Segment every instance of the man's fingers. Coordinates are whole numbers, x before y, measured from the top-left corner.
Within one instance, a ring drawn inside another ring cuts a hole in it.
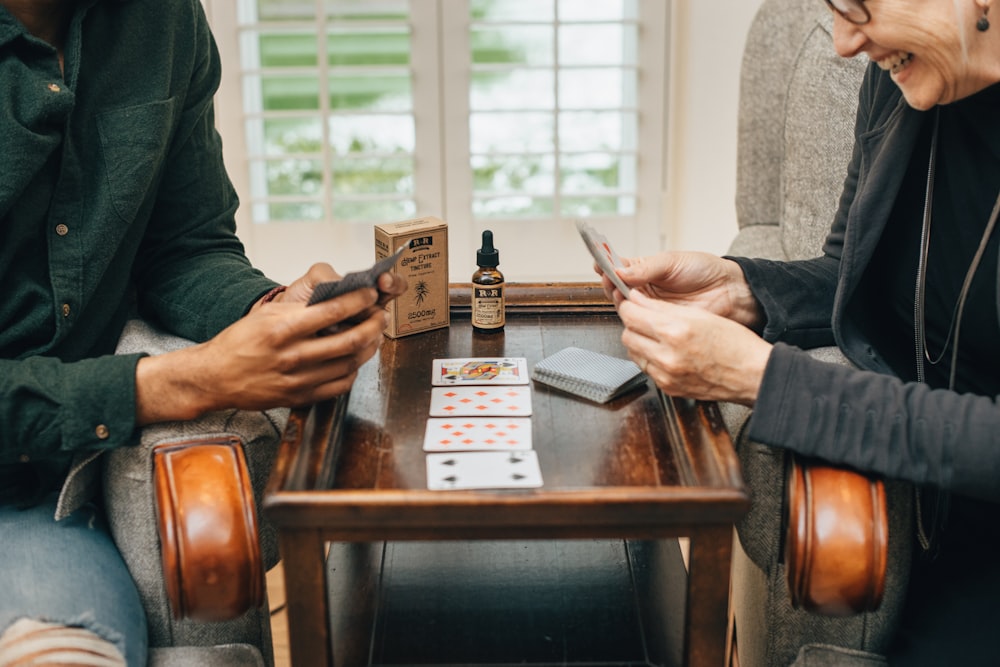
[[[349,354],[337,355],[328,349],[315,352],[316,358],[308,360],[310,355],[304,355],[299,358],[301,366],[288,374],[290,385],[287,390],[292,394],[294,403],[303,404],[320,400],[343,393],[349,389],[362,365],[372,358],[379,348],[380,338],[369,340],[362,345],[360,336],[355,343],[347,344],[352,350]],[[308,343],[314,346],[316,342],[327,342],[341,333]]]
[[[377,349],[382,339],[382,333],[385,327],[385,312],[379,309],[370,312],[363,319],[328,334],[319,336],[309,335],[292,344],[281,353],[286,355],[286,372],[293,372],[297,369],[320,365],[342,358],[361,355],[367,351]]]
[[[290,336],[297,338],[310,336],[322,330],[331,328],[343,321],[357,317],[375,304],[378,294],[374,288],[362,288],[326,301],[307,306],[301,303],[289,304],[273,304],[282,308],[269,309],[267,315],[282,318]]]

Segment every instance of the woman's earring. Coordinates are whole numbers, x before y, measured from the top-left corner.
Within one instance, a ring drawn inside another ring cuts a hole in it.
[[[976,27],[978,31],[983,32],[989,30],[990,24],[987,18],[988,7],[983,8],[983,15],[977,20]]]

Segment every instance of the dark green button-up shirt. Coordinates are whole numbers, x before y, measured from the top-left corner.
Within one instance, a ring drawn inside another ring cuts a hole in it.
[[[251,267],[235,234],[237,199],[225,171],[211,103],[220,79],[219,58],[199,0],[85,0],[78,3],[66,44],[64,74],[52,47],[28,34],[20,23],[0,6],[0,464],[63,459],[73,451],[117,447],[132,443],[135,412],[134,374],[138,356],[113,356],[116,342],[132,306],[178,335],[204,341],[243,315],[257,298],[275,285]]]

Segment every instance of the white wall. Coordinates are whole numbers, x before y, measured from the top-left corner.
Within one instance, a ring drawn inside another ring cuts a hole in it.
[[[669,249],[696,250],[724,253],[737,229],[735,215],[735,180],[738,96],[741,55],[750,23],[762,0],[674,0],[672,18],[671,86],[668,116],[670,120],[667,143],[669,156],[664,196],[664,246]]]

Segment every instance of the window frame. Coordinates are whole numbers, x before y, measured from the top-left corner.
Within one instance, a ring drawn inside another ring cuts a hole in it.
[[[502,268],[508,280],[594,280],[587,253],[577,237],[573,218],[518,219],[472,219],[473,176],[469,152],[470,22],[465,0],[411,0],[411,69],[421,82],[413,88],[413,114],[416,131],[414,186],[417,216],[435,215],[449,222],[451,281],[464,283],[474,268],[474,254],[482,229],[493,229],[501,252]],[[231,179],[244,202],[237,214],[237,229],[254,264],[278,280],[290,281],[314,261],[328,261],[341,271],[359,269],[374,257],[371,225],[330,221],[257,224],[252,221],[249,193],[251,189],[243,105],[243,72],[240,63],[240,28],[234,0],[204,0],[223,62],[223,79],[216,100],[217,122]],[[638,48],[639,85],[637,101],[641,139],[638,144],[637,208],[634,216],[600,216],[588,221],[608,237],[623,256],[643,254],[660,244],[663,222],[663,202],[666,179],[671,0],[638,0],[639,43]],[[324,185],[329,187],[329,176],[324,174]]]

